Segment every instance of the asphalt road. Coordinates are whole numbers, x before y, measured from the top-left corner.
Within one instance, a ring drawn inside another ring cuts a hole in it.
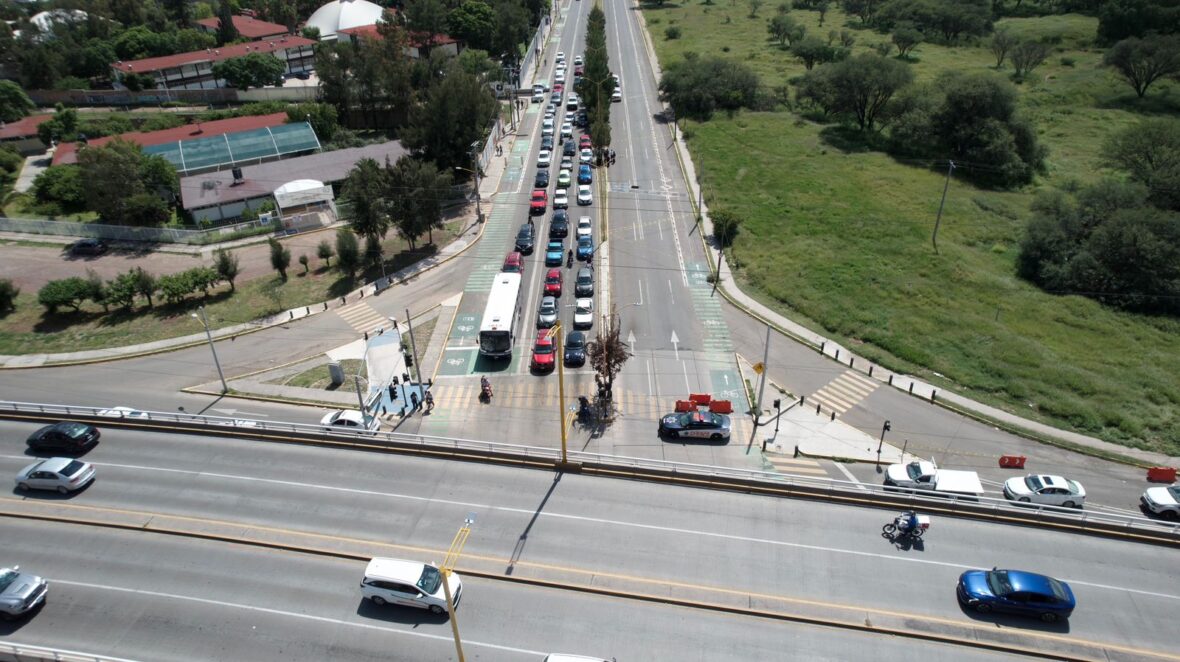
[[[440,560],[465,516],[475,513],[475,525],[459,566],[508,577],[534,577],[575,585],[594,584],[644,593],[789,610],[816,610],[830,618],[902,619],[907,628],[959,629],[986,634],[996,628],[1041,647],[1057,647],[1081,641],[1100,642],[1116,654],[1137,651],[1176,652],[1168,626],[1180,596],[1172,587],[1180,571],[1180,557],[1158,547],[939,517],[921,548],[899,548],[880,537],[880,526],[892,515],[884,511],[571,475],[326,449],[111,429],[87,457],[99,470],[95,485],[72,497],[10,495],[0,499],[34,499],[73,514],[127,510],[257,527],[361,545],[382,555]],[[1017,619],[981,619],[958,608],[952,587],[962,569],[995,565],[1050,573],[1072,583],[1080,604],[1070,623],[1053,627]],[[74,553],[107,559],[117,567],[133,566],[155,590],[191,591],[163,581],[169,564],[189,559],[184,579],[199,586],[233,566],[198,562],[194,553],[159,554],[159,568],[95,544]],[[0,436],[8,440],[0,457],[0,475],[10,475],[29,461],[20,441],[34,426],[0,422]],[[253,589],[255,605],[313,604],[271,586]],[[557,613],[527,595],[504,602],[522,623],[534,612]],[[356,579],[311,580],[300,574],[300,585],[331,591]],[[580,611],[594,612],[602,598],[569,597]],[[6,523],[1,534],[6,551],[24,537]],[[40,555],[14,551],[7,558],[33,568]],[[482,603],[474,585],[467,590],[463,613]],[[92,575],[59,575],[72,580],[105,583],[102,571]],[[619,635],[609,640],[620,647],[648,645]],[[471,636],[506,645],[520,641],[476,633]],[[729,646],[718,646],[718,659],[740,659]],[[718,626],[721,640],[729,641],[728,618]],[[695,610],[664,608],[685,617],[698,618]],[[784,624],[760,622],[775,637]],[[350,613],[356,612],[356,596],[344,592]],[[541,651],[561,643],[547,639]],[[614,608],[617,621],[630,620]]]

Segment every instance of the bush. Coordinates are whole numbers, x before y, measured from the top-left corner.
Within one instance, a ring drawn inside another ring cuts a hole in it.
[[[167,223],[171,218],[171,210],[157,194],[144,192],[131,196],[126,200],[124,220],[129,225],[144,227],[158,227]]]
[[[682,29],[678,26],[670,26],[665,29],[665,36],[666,40],[672,40],[679,39],[682,35]]]
[[[49,314],[56,314],[60,306],[70,306],[76,313],[80,308],[81,304],[90,297],[92,291],[91,284],[88,280],[78,277],[72,277],[67,279],[55,280],[47,283],[38,291],[38,302],[46,308]]]
[[[11,280],[7,279],[0,279],[0,313],[4,313],[11,310],[15,310],[15,301],[21,290],[15,286]]]
[[[76,165],[59,165],[50,167],[39,174],[34,181],[33,186],[34,198],[41,203],[55,203],[64,211],[68,213],[85,209],[86,195],[82,170]]]
[[[1076,64],[1076,59],[1073,57],[1069,57],[1068,56],[1060,58],[1060,65],[1067,67],[1074,67]]]
[[[757,98],[759,83],[758,76],[746,65],[717,58],[702,58],[692,57],[670,64],[665,70],[659,85],[661,99],[670,102],[679,116],[703,121],[709,119],[716,110],[735,112],[741,108],[753,108]]]
[[[338,257],[338,268],[349,276],[353,276],[360,265],[360,253],[356,235],[348,228],[339,228],[336,235],[336,246],[335,251]]]

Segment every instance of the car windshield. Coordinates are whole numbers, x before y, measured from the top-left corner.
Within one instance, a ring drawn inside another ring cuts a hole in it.
[[[1166,488],[1174,500],[1180,501],[1180,486],[1174,486]]]
[[[18,573],[16,571],[9,569],[0,570],[0,592],[5,591],[14,580],[18,577]]]
[[[1075,481],[1071,480],[1066,481],[1069,491],[1073,494],[1078,494],[1081,492],[1081,488],[1080,484]]]
[[[591,306],[578,305],[576,309],[576,313],[581,315],[582,314],[591,314]]]
[[[1053,594],[1058,600],[1063,601],[1068,600],[1068,596],[1064,587],[1058,580],[1051,578],[1047,578],[1051,590]]]
[[[993,594],[999,596],[1005,595],[1013,590],[1007,571],[994,570],[987,573],[987,582]]]
[[[66,423],[59,428],[62,432],[72,438],[76,438],[84,435],[87,428],[85,425],[77,423]]]
[[[1043,488],[1043,483],[1039,477],[1034,475],[1030,475],[1025,478],[1026,485],[1030,490],[1036,492]]]
[[[568,339],[566,347],[571,350],[576,349],[582,349],[584,346],[584,339],[581,337],[576,337],[572,335]]]
[[[433,595],[437,591],[441,584],[442,579],[440,571],[432,566],[428,565],[424,567],[423,572],[416,584],[417,587],[427,594]]]
[[[560,274],[553,274],[547,276],[545,282],[549,284],[558,284],[561,280]]]
[[[61,470],[60,474],[67,477],[70,477],[78,473],[84,466],[84,462],[73,460]]]
[[[547,343],[543,344],[539,341],[535,348],[535,352],[538,354],[553,354],[553,345]]]
[[[907,466],[907,472],[910,478],[916,481],[922,474],[920,466],[916,463],[912,463]]]

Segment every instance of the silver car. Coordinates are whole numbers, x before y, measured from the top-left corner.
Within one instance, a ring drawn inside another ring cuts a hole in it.
[[[557,322],[558,314],[558,308],[557,299],[553,296],[546,296],[542,298],[538,312],[537,328],[551,328]]]
[[[0,618],[11,620],[27,613],[43,602],[47,592],[47,582],[41,577],[27,573],[19,572],[19,565],[11,568],[0,568]]]
[[[95,478],[95,470],[89,463],[71,458],[56,457],[38,461],[24,468],[16,477],[16,486],[22,490],[34,489],[55,490],[63,494],[78,490],[90,483]]]

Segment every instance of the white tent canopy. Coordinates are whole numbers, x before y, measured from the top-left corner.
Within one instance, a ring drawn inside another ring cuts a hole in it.
[[[382,7],[366,0],[332,0],[315,11],[307,21],[306,26],[318,28],[321,40],[335,39],[339,30],[370,25],[374,25],[380,21],[384,11]]]
[[[286,183],[274,191],[274,196],[280,210],[323,202],[330,202],[334,200],[331,186],[326,185],[320,181],[308,179],[301,179]]]

